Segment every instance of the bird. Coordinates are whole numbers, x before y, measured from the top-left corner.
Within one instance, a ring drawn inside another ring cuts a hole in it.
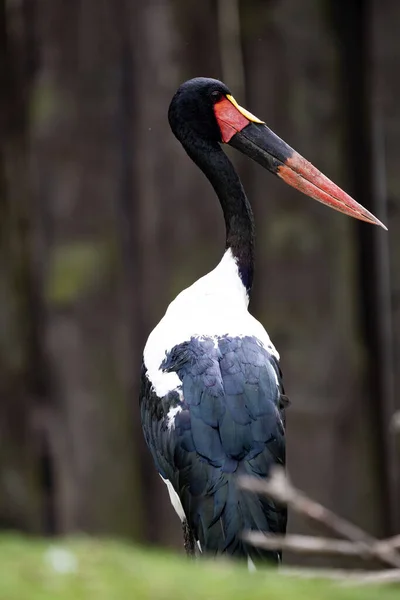
[[[266,124],[238,104],[227,86],[216,79],[197,77],[183,83],[172,98],[168,112],[170,128],[189,156],[209,180],[221,205],[226,231],[225,252],[216,267],[179,294],[169,305],[162,319],[149,335],[143,353],[139,404],[143,433],[157,470],[167,486],[171,502],[182,523],[186,549],[200,555],[216,557],[222,555],[247,561],[250,569],[263,562],[279,564],[283,553],[253,547],[244,539],[243,530],[258,531],[285,535],[287,522],[287,510],[273,501],[242,490],[236,483],[240,476],[246,475],[266,479],[275,465],[285,468],[285,411],[288,401],[283,385],[279,354],[263,326],[247,311],[253,281],[255,230],[252,210],[238,175],[222,147],[226,143],[249,157],[299,191],[347,215],[386,228],[377,218],[343,191],[268,128]]]

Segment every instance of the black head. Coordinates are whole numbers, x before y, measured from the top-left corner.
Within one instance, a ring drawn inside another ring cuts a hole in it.
[[[215,172],[221,167],[215,163],[216,156],[220,155],[219,143],[227,143],[253,159],[289,184],[305,194],[339,211],[354,217],[386,228],[378,219],[339,188],[277,136],[259,119],[240,106],[232,96],[227,86],[218,80],[206,78],[196,78],[185,82],[179,88],[171,102],[168,115],[172,131],[183,145],[191,158],[204,170],[211,150],[218,150],[213,156]]]
[[[228,87],[220,81],[208,78],[199,77],[187,81],[181,85],[171,101],[168,113],[168,117],[171,129],[177,138],[182,141],[194,134],[198,138],[212,142],[221,142],[221,132],[217,122],[213,108],[216,103],[220,101],[223,97],[231,93]]]

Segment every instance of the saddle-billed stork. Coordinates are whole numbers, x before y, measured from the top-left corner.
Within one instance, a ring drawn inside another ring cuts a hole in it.
[[[277,136],[260,120],[238,105],[227,86],[215,79],[195,78],[182,84],[171,101],[168,115],[171,129],[190,157],[210,181],[220,201],[226,226],[225,252],[219,264],[209,273],[179,294],[148,338],[143,357],[140,403],[143,431],[157,469],[168,487],[171,501],[186,530],[204,554],[228,554],[247,559],[250,564],[259,559],[280,560],[280,553],[261,550],[248,545],[241,537],[242,530],[258,530],[282,534],[286,531],[287,510],[272,501],[240,490],[235,482],[238,475],[247,474],[260,478],[267,478],[271,465],[285,465],[285,400],[278,354],[263,326],[247,310],[254,273],[254,225],[252,211],[236,171],[221,147],[221,143],[227,143],[253,159],[289,184],[309,196],[345,214],[386,228],[380,221],[328,179]]]

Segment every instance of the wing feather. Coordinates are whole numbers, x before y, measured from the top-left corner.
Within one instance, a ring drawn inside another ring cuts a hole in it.
[[[240,534],[244,528],[284,533],[286,529],[286,510],[275,505],[272,501],[241,491],[235,484],[236,477],[244,473],[259,477],[267,477],[272,464],[285,465],[284,408],[287,403],[282,384],[282,376],[277,360],[253,337],[234,338],[225,336],[217,340],[209,338],[194,338],[173,348],[161,366],[165,372],[176,372],[182,385],[162,398],[158,398],[153,390],[144,365],[142,371],[141,414],[145,438],[160,474],[170,481],[180,498],[190,527],[205,551],[277,560],[278,553],[261,551],[246,545]],[[177,409],[172,418],[168,414],[173,408]]]

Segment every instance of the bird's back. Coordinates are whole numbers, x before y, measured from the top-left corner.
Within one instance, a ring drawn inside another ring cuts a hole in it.
[[[170,483],[180,499],[185,517],[203,552],[215,554],[227,554],[255,559],[262,557],[278,561],[278,553],[261,551],[245,544],[241,536],[244,529],[284,533],[286,528],[286,510],[271,501],[240,490],[236,484],[237,476],[246,474],[266,478],[272,465],[285,463],[283,390],[278,362],[260,340],[253,336],[196,336],[172,348],[161,365],[162,372],[176,375],[180,385],[160,398],[152,386],[145,365],[142,374],[141,415],[145,437],[161,476]]]

